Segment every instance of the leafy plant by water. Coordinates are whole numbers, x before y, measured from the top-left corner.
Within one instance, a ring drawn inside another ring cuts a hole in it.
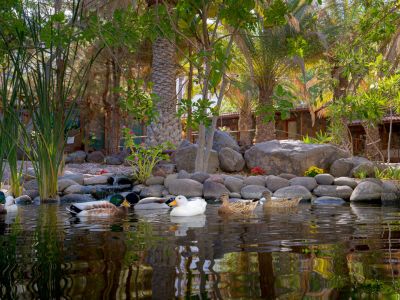
[[[382,170],[381,171],[378,167],[374,169],[375,177],[380,179],[399,180],[400,180],[400,168],[390,167],[387,168]]]
[[[359,179],[363,179],[367,178],[368,174],[367,171],[363,170],[360,170],[354,173],[354,177]]]

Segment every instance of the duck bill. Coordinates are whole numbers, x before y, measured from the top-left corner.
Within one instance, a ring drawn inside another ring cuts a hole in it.
[[[171,202],[167,204],[171,207],[177,206],[177,204],[176,200],[174,200]]]
[[[128,207],[127,208],[131,207],[130,203],[125,199],[122,203],[121,205],[124,207]]]

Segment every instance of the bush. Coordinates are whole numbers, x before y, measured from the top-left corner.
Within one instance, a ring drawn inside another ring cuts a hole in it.
[[[324,173],[324,170],[315,166],[311,166],[308,170],[306,170],[304,175],[310,177],[315,177],[316,175]]]
[[[375,168],[375,177],[381,179],[387,179],[396,180],[400,180],[400,168],[399,168],[390,167],[383,170],[382,171],[377,168]]]
[[[363,170],[360,170],[354,173],[354,177],[359,179],[363,179],[367,178],[367,171]]]

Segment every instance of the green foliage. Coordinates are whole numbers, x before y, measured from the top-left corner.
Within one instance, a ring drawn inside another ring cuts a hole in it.
[[[324,172],[325,171],[321,168],[319,168],[315,166],[312,166],[310,167],[306,170],[304,175],[310,177],[314,177],[319,174],[323,174]]]
[[[375,178],[393,180],[400,180],[400,168],[390,167],[380,170],[379,168],[375,168],[374,170]]]
[[[323,132],[320,129],[320,131],[316,133],[316,137],[315,138],[307,136],[309,135],[307,133],[307,135],[303,137],[303,142],[307,144],[322,144],[329,143],[332,141],[332,137],[329,133]]]
[[[353,174],[355,178],[362,179],[364,179],[368,177],[368,174],[366,170],[359,170]]]
[[[133,170],[133,177],[141,183],[144,183],[151,175],[153,170],[157,163],[163,160],[169,160],[169,155],[163,152],[168,149],[172,149],[174,147],[169,143],[165,143],[155,146],[147,146],[144,144],[134,144],[134,133],[128,128],[123,128],[123,134],[125,142],[125,146],[132,152],[126,159],[131,165]]]

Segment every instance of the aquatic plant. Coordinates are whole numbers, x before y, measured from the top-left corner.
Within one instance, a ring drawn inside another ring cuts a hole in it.
[[[400,180],[400,168],[390,167],[387,168],[382,170],[378,169],[380,168],[375,168],[374,170],[375,178],[383,179],[396,180]]]
[[[158,145],[153,146],[147,145],[143,143],[139,144],[135,144],[134,139],[135,137],[133,132],[128,128],[123,128],[123,134],[125,142],[125,146],[129,149],[131,153],[126,159],[132,167],[133,175],[134,179],[138,180],[139,182],[144,183],[151,175],[153,170],[157,163],[161,162],[163,160],[169,160],[169,155],[163,152],[168,149],[172,149],[173,145],[169,143],[165,143]]]
[[[258,166],[254,167],[250,170],[251,175],[265,175],[266,173],[266,171],[262,168]]]
[[[316,175],[324,173],[324,170],[321,168],[315,167],[317,166],[312,166],[310,167],[305,171],[304,175],[310,177],[315,177]]]
[[[354,177],[359,179],[363,179],[367,178],[368,173],[366,172],[368,171],[363,170],[359,170],[353,174]]]

